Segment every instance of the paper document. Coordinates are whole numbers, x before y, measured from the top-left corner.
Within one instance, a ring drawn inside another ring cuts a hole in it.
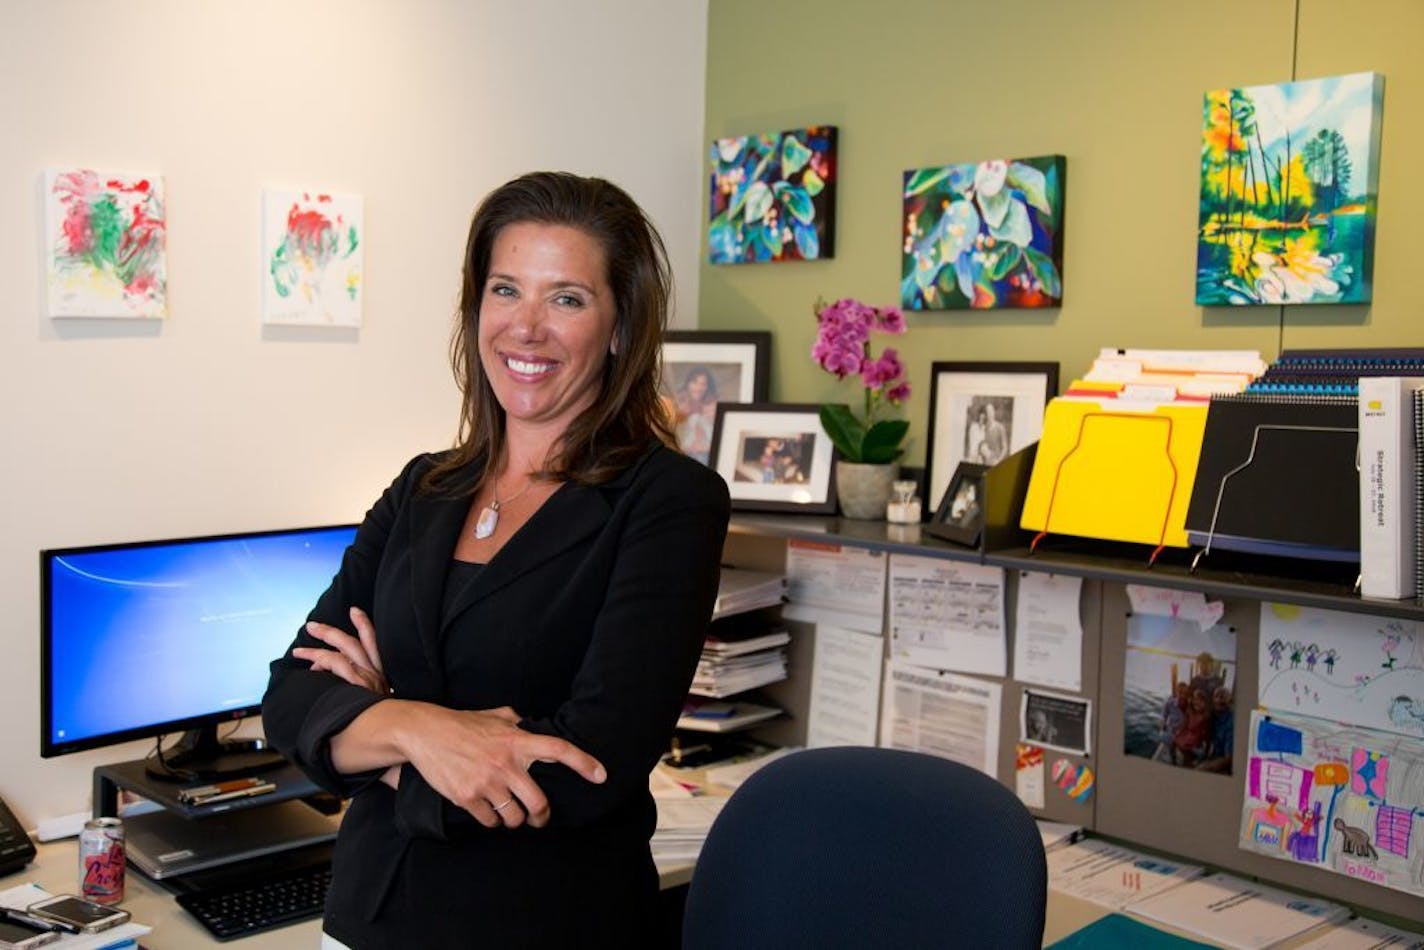
[[[783,610],[784,617],[811,622],[828,622],[846,628],[879,634],[883,631],[886,564],[885,554],[880,551],[801,539],[792,539],[787,542],[788,605]]]
[[[1007,673],[1006,639],[1004,622],[1003,569],[995,567],[894,553],[889,561],[891,654],[898,661],[934,669],[1003,676]]]
[[[1002,686],[997,683],[945,673],[937,673],[889,662],[886,666],[880,741],[881,746],[938,755],[968,765],[996,778]]]
[[[1319,899],[1308,898],[1228,875],[1220,873],[1195,879],[1129,905],[1130,913],[1242,950],[1254,950],[1271,946],[1325,923],[1344,919],[1349,914],[1345,907]]]
[[[759,769],[784,756],[799,751],[800,747],[785,747],[772,750],[764,755],[707,768],[703,773],[707,784],[734,790]]]
[[[1202,873],[1201,866],[1178,863],[1154,857],[1096,839],[1088,839],[1054,850],[1047,854],[1049,885],[1052,890],[1115,909],[1121,909],[1133,901],[1164,891]]]
[[[806,742],[809,747],[843,745],[874,745],[877,735],[883,655],[883,638],[877,635],[821,624],[816,627],[809,716]]]
[[[1041,836],[1043,847],[1047,850],[1060,845],[1071,844],[1081,836],[1083,830],[1081,826],[1066,823],[1037,819],[1036,822]]]
[[[718,594],[714,607],[713,620],[782,603],[786,589],[786,578],[780,574],[742,569],[724,566],[721,570]]]
[[[1302,943],[1294,945],[1295,950],[1387,950],[1424,950],[1424,934],[1407,932],[1372,920],[1358,918],[1345,922],[1331,925]]]
[[[1018,681],[1060,688],[1073,692],[1081,690],[1082,629],[1080,611],[1081,578],[1034,572],[1021,572],[1018,578],[1014,633],[1014,654],[1013,677]]]

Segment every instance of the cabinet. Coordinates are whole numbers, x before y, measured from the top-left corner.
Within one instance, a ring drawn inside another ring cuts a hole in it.
[[[1187,551],[1167,551],[1149,567],[1145,549],[1054,537],[1031,552],[1024,532],[989,532],[990,548],[968,549],[921,534],[919,527],[811,516],[737,514],[733,519],[727,543],[728,562],[771,570],[784,569],[786,540],[797,538],[1003,567],[1011,657],[1017,578],[1022,571],[1059,573],[1083,578],[1079,609],[1083,632],[1081,694],[1093,702],[1091,757],[1068,757],[1095,770],[1098,784],[1087,802],[1074,802],[1050,787],[1039,817],[1082,825],[1098,833],[1241,875],[1328,897],[1370,913],[1415,922],[1424,921],[1424,899],[1329,872],[1244,851],[1237,846],[1247,767],[1247,724],[1257,701],[1257,662],[1260,604],[1267,601],[1424,622],[1424,606],[1418,600],[1392,601],[1362,598],[1353,592],[1353,566],[1314,564],[1214,553],[1193,573]],[[1223,621],[1236,629],[1235,749],[1231,776],[1176,769],[1125,754],[1123,715],[1130,583],[1198,592],[1224,605]],[[766,691],[788,711],[787,717],[753,733],[776,744],[801,744],[805,740],[815,628],[791,622],[790,677]],[[998,779],[1012,788],[1022,683],[1003,679]]]

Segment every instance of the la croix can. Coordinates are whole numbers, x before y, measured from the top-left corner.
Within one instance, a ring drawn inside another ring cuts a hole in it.
[[[79,837],[79,872],[82,896],[88,900],[107,905],[117,904],[125,898],[125,834],[122,820],[116,817],[104,817],[87,820]]]

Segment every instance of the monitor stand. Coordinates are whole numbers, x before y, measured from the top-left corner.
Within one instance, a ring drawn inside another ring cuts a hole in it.
[[[172,748],[148,759],[146,769],[149,775],[160,780],[180,781],[213,780],[257,773],[285,765],[286,759],[259,739],[218,739],[216,723],[186,731]]]

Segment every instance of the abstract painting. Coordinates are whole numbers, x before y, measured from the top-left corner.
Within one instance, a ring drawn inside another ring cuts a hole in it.
[[[1424,741],[1332,722],[1255,710],[1250,717],[1250,747],[1239,838],[1240,847],[1251,852],[1319,868],[1372,884],[1424,896],[1424,749]]]
[[[120,175],[85,169],[49,170],[45,176],[46,233],[46,262],[49,317],[76,317],[163,318],[166,314],[166,225],[163,180],[159,175]]]
[[[833,258],[837,128],[832,126],[816,126],[786,132],[719,139],[712,144],[708,239],[710,263],[717,264]]]
[[[1062,155],[1020,159],[1000,159],[911,170],[904,173],[901,304],[904,309],[984,309],[1056,307],[1062,303],[1062,264],[1064,195],[1066,163]]]
[[[1196,304],[1203,305],[1266,305],[1370,302],[1384,77],[1374,73],[1360,73],[1305,81],[1210,91],[1205,95],[1197,256]]]
[[[362,318],[364,229],[361,196],[317,192],[267,189],[263,199],[263,323],[271,324],[340,327],[360,327]]]

